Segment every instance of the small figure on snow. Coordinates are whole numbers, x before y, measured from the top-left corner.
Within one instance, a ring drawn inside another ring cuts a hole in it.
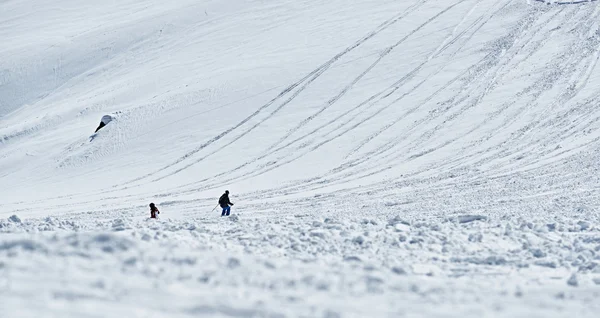
[[[154,203],[150,203],[150,211],[151,215],[150,218],[157,218],[157,214],[160,214],[160,212],[157,208]]]
[[[228,196],[229,195],[229,191],[227,189],[224,194],[220,197],[218,202],[222,209],[223,209],[222,212],[221,216],[229,216],[230,214],[230,206],[233,206],[233,203],[230,202],[230,200]]]
[[[110,122],[113,120],[113,116],[109,115],[104,115],[101,119],[101,121],[99,125],[95,131],[95,134],[99,130],[105,126]]]

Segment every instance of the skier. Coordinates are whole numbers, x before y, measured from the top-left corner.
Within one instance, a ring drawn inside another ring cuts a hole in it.
[[[220,197],[218,202],[222,209],[223,209],[222,212],[221,216],[229,216],[230,214],[230,206],[233,206],[233,203],[230,202],[228,195],[229,195],[229,191],[227,189],[224,194]]]
[[[150,209],[151,217],[149,218],[157,218],[157,214],[160,214],[159,210],[156,207],[154,203],[150,203]]]

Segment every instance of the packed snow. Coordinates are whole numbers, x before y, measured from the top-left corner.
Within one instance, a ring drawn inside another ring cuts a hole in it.
[[[597,317],[600,307],[600,11],[599,1],[454,0],[260,1],[124,0],[120,1],[8,0],[0,4],[0,317]],[[216,201],[225,190],[231,191],[232,216],[222,217]],[[159,219],[149,219],[151,201],[160,209]]]

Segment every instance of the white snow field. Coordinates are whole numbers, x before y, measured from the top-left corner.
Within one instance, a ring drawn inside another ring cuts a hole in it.
[[[600,1],[449,0],[279,0],[76,1],[2,0],[0,4],[0,317],[570,317],[599,317],[600,303]],[[234,203],[230,217],[221,217],[216,200],[227,188]],[[149,219],[149,202],[157,203],[160,219]],[[102,116],[114,119],[94,135]]]

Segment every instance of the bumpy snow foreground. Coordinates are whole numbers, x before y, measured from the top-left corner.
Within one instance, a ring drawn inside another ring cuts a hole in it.
[[[3,241],[0,246],[3,317],[176,317],[199,316],[234,317],[395,317],[399,316],[464,317],[596,317],[599,307],[598,255],[600,251],[600,232],[587,221],[574,222],[572,217],[542,217],[496,216],[490,219],[477,215],[457,215],[446,218],[428,217],[360,218],[350,209],[347,215],[337,213],[325,219],[314,214],[286,214],[272,218],[273,212],[263,212],[248,218],[235,215],[229,219],[201,218],[153,221],[139,220],[132,212],[120,211],[106,217],[83,214],[40,220],[2,222]]]
[[[8,0],[0,3],[0,317],[597,317],[600,310],[600,27],[599,1],[443,0],[272,1]],[[215,203],[224,190],[231,190],[232,216],[221,218]],[[149,220],[149,202],[158,204],[160,220]],[[95,135],[93,132],[104,114],[115,118]]]

